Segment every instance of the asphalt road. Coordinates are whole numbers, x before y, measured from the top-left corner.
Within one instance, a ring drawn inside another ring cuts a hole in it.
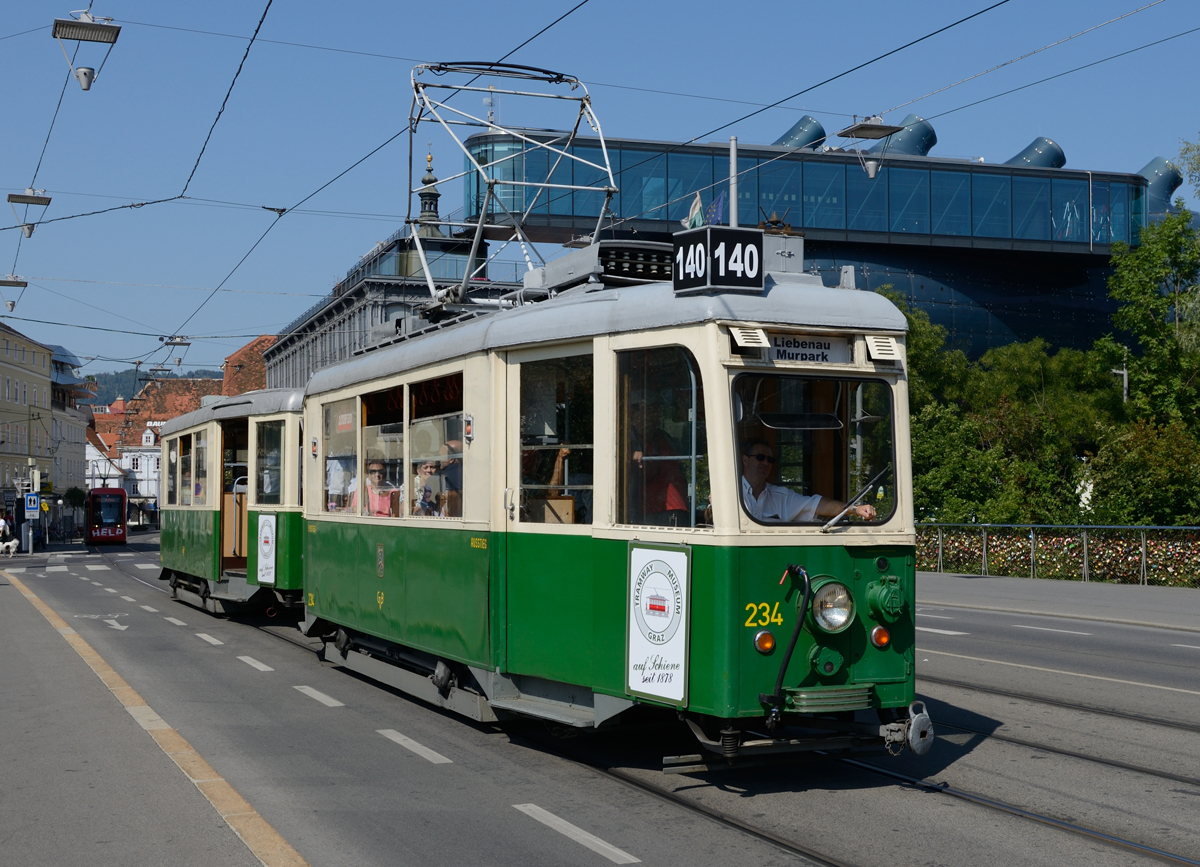
[[[848,864],[1123,865],[1150,859],[874,775],[872,765],[949,785],[1200,860],[1199,786],[1093,761],[1107,758],[1152,771],[1200,774],[1200,733],[919,680],[940,737],[928,757],[871,757],[862,768],[831,759],[689,776],[662,776],[662,755],[696,750],[672,720],[657,719],[601,736],[562,739],[542,725],[476,726],[319,661],[314,653],[253,624],[218,618],[170,600],[157,576],[155,539],[137,536],[130,546],[90,556],[39,556],[0,563],[59,614],[310,864],[609,864],[636,859],[653,864],[804,864],[792,853],[647,793],[561,755],[592,757],[640,781]],[[0,672],[0,864],[258,864],[225,822],[39,612],[0,576],[0,636],[7,664]],[[1036,615],[971,607],[970,586],[947,585],[934,605],[918,584],[918,675],[1185,723],[1200,723],[1200,628],[1152,629],[1118,621],[1147,622],[1136,597],[1124,598],[1112,617],[1088,620],[1046,615],[1055,608],[1039,599]],[[1021,603],[1021,593],[1006,585],[1007,609]]]

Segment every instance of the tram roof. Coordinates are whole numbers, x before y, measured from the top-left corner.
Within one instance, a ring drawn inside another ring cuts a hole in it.
[[[213,403],[169,421],[161,427],[160,435],[165,436],[216,419],[238,418],[254,415],[266,415],[284,412],[302,412],[304,390],[279,388],[253,391],[226,397]]]
[[[768,277],[766,290],[760,295],[734,293],[676,296],[670,284],[662,283],[614,288],[575,288],[547,301],[498,311],[376,349],[316,372],[308,383],[306,394],[318,394],[479,351],[588,338],[600,335],[643,331],[723,320],[752,322],[768,325],[849,329],[860,331],[906,332],[908,326],[902,313],[887,299],[877,293],[812,285],[809,275],[797,275],[798,282],[787,282],[787,277],[779,274],[779,283]]]

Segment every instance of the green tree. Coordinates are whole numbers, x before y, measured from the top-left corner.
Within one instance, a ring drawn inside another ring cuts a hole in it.
[[[1199,196],[1200,194],[1200,135],[1196,142],[1191,142],[1183,140],[1179,156],[1181,165],[1188,182],[1192,184]]]
[[[66,505],[75,508],[82,508],[86,502],[86,494],[80,487],[74,486],[67,489],[63,494],[63,500]]]
[[[905,316],[908,327],[906,338],[906,353],[908,372],[910,411],[915,413],[930,403],[955,398],[960,394],[969,365],[966,355],[958,350],[949,351],[944,348],[948,332],[944,327],[933,323],[925,311],[910,307],[904,297],[888,283],[875,290],[894,303]]]
[[[1200,440],[1178,419],[1164,426],[1140,419],[1132,424],[1113,429],[1091,464],[1088,475],[1091,486],[1091,521],[1098,524],[1141,525],[1200,525]]]
[[[1196,285],[1200,267],[1200,242],[1190,225],[1192,216],[1179,200],[1179,212],[1141,230],[1139,246],[1131,248],[1123,244],[1114,244],[1113,273],[1109,280],[1110,296],[1121,304],[1112,321],[1116,327],[1128,333],[1136,344],[1136,352],[1130,352],[1110,336],[1097,342],[1097,350],[1114,368],[1129,367],[1129,415],[1164,425],[1178,418],[1194,428],[1200,421],[1200,288]]]

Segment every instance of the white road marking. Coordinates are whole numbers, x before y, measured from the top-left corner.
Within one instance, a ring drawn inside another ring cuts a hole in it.
[[[24,573],[27,567],[9,567],[6,571],[16,574]]]
[[[138,706],[130,706],[126,707],[127,712],[146,730],[152,730],[169,729],[170,727],[162,718],[147,705],[142,705]]]
[[[108,592],[112,593],[116,593],[118,592],[116,589],[110,588],[103,588]]]
[[[128,602],[137,602],[135,598],[122,595],[121,599]]]
[[[240,656],[237,658],[254,668],[260,671],[267,672],[274,671],[273,668],[249,656]]]
[[[54,565],[46,567],[46,573],[55,572],[67,572],[69,568],[65,565]]]
[[[1066,634],[1083,635],[1087,636],[1093,633],[1082,632],[1042,627],[1013,624],[1013,628],[1018,628]]]
[[[91,583],[95,586],[99,586],[97,587],[103,586],[100,582],[92,581]]]
[[[918,611],[917,614],[919,616],[932,618],[937,619],[955,619],[952,617],[943,615],[939,615],[929,614],[922,612]]]
[[[132,553],[119,553],[115,556],[125,558],[132,557],[136,556]]]
[[[86,569],[89,571],[110,571],[110,567],[106,565],[86,564]]]
[[[127,625],[121,625],[117,620],[113,619],[105,619],[104,622],[113,628],[122,631],[129,629]]]
[[[155,564],[147,563],[139,563],[135,564],[136,568],[146,570],[152,569],[156,569],[161,568]]]
[[[914,628],[918,631],[953,636],[967,635],[970,633],[964,632],[939,629],[928,627],[922,627],[918,626]]]
[[[141,608],[146,611],[153,613],[158,613],[158,610],[150,606],[146,605],[142,605]]]
[[[176,618],[168,616],[164,618],[169,622],[175,625],[182,626],[186,626],[185,622]]]
[[[1142,682],[1107,677],[1021,664],[1004,661],[976,657],[953,653],[930,650],[923,650],[922,653],[932,654],[1017,668],[1078,677],[1082,678],[1180,693],[1200,696],[1200,691],[1172,687]]]
[[[210,635],[203,633],[197,633],[196,635],[203,640],[212,645],[223,645],[224,642]]]
[[[1176,647],[1183,648],[1200,650],[1200,646],[1187,645],[1183,644],[1173,644],[1170,646]]]
[[[329,707],[335,707],[344,706],[344,703],[337,700],[311,687],[302,685],[293,687],[300,692],[322,703]]]
[[[78,576],[81,580],[85,581],[89,581],[90,579],[86,576]]]
[[[377,730],[377,733],[435,764],[453,763],[451,760],[392,729],[386,730]]]
[[[621,864],[642,863],[635,857],[543,809],[534,804],[517,804],[514,808],[610,860],[614,863]]]

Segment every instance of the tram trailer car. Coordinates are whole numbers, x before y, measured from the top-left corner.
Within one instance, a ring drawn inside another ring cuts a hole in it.
[[[171,421],[162,427],[161,579],[169,581],[174,597],[214,613],[232,613],[254,607],[271,614],[291,608],[298,618],[303,609],[302,536],[305,528],[300,510],[300,453],[302,390],[272,389],[227,397]]]
[[[906,746],[923,755],[933,740],[932,724],[914,694],[914,529],[903,314],[875,293],[823,287],[815,276],[770,274],[763,294],[676,295],[669,284],[574,287],[546,301],[471,316],[380,345],[314,375],[305,392],[302,467],[305,630],[326,640],[326,659],[479,721],[519,714],[590,729],[641,703],[677,710],[709,753],[725,759],[766,751]],[[207,574],[181,553],[174,573]],[[219,558],[210,548],[200,558],[215,571]],[[836,515],[847,501],[859,517]]]
[[[125,544],[127,540],[127,492],[120,488],[93,488],[88,493],[86,504],[85,541],[89,545],[112,544]]]

